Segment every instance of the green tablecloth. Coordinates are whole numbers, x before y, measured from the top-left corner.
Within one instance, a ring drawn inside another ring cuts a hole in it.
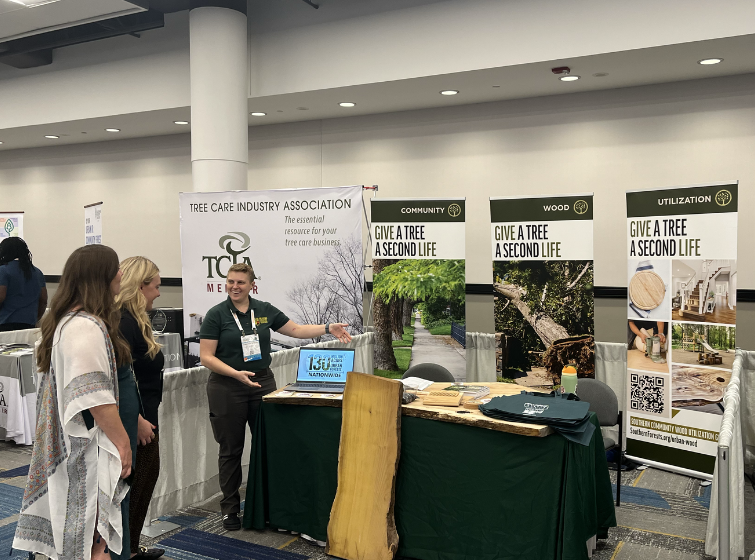
[[[467,426],[404,416],[402,420],[400,460],[397,479],[395,512],[400,556],[427,560],[514,559],[587,559],[586,541],[593,536],[606,537],[608,527],[616,525],[611,486],[599,427],[588,447],[571,443],[556,433],[545,438],[528,437]],[[337,469],[341,419],[341,408],[273,404],[265,402],[261,408],[254,436],[244,515],[244,528],[264,529],[267,520],[270,526],[305,533],[319,540],[326,540],[330,511],[337,487]]]

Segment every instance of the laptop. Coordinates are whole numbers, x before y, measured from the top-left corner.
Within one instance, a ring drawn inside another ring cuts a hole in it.
[[[344,393],[347,373],[353,370],[355,355],[355,349],[339,348],[308,348],[304,347],[299,349],[299,357],[296,383],[287,386],[285,390],[301,392],[336,393]]]

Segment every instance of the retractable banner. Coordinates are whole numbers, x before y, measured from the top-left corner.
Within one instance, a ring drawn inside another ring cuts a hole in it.
[[[0,212],[0,239],[11,237],[23,237],[23,221],[24,216],[23,212]]]
[[[102,244],[102,213],[103,203],[99,202],[84,207],[85,229],[85,245]]]
[[[251,297],[271,303],[299,324],[348,323],[351,334],[363,333],[362,317],[363,311],[362,186],[205,193],[180,193],[180,202],[183,291],[185,335],[198,336],[206,310],[226,299],[225,280],[228,268],[235,263],[247,263],[253,267],[257,278]],[[273,343],[296,346],[312,342],[272,333]]]
[[[555,196],[490,198],[495,321],[497,356],[497,373],[499,377],[514,379],[527,386],[559,384],[564,366],[575,364],[578,377],[594,377],[593,220],[593,194]]]
[[[407,199],[372,199],[371,208],[375,343],[375,368],[389,372],[402,372],[415,364],[431,362],[443,366],[458,380],[466,380],[466,361],[464,355],[465,331],[465,199]]]
[[[718,436],[723,410],[723,393],[730,379],[736,344],[737,230],[738,183],[729,183],[659,190],[627,192],[628,293],[627,316],[628,367],[626,421],[627,455],[642,462],[697,476],[710,477],[714,470]]]

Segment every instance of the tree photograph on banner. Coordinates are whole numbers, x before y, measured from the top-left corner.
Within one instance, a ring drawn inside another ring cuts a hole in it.
[[[627,192],[628,289],[627,324],[628,347],[627,352],[627,456],[662,468],[703,477],[711,477],[715,465],[716,443],[723,413],[723,396],[731,377],[736,345],[737,235],[738,184],[721,184],[656,190]]]
[[[554,197],[491,198],[491,220],[493,248],[494,312],[497,351],[496,366],[498,378],[530,386],[550,386],[559,384],[562,370],[572,364],[580,377],[594,377],[594,304],[593,295],[594,269],[592,257],[592,194]]]
[[[506,349],[506,357],[502,359],[500,377],[515,378],[524,374],[542,378],[547,382],[558,382],[563,366],[573,361],[586,376],[594,372],[594,340],[593,261],[511,261],[494,263],[494,305],[496,333],[501,333],[502,347]]]
[[[418,364],[432,362],[446,369],[458,380],[466,379],[466,364],[464,347],[465,317],[465,263],[464,256],[464,199],[437,200],[433,199],[372,200],[373,272],[373,308],[375,335],[375,361],[376,375],[399,378],[411,367]]]

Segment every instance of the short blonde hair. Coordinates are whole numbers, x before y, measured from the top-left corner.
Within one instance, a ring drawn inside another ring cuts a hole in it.
[[[228,275],[232,272],[245,273],[249,276],[250,282],[254,281],[257,278],[251,265],[244,263],[238,263],[231,266],[228,270]]]

